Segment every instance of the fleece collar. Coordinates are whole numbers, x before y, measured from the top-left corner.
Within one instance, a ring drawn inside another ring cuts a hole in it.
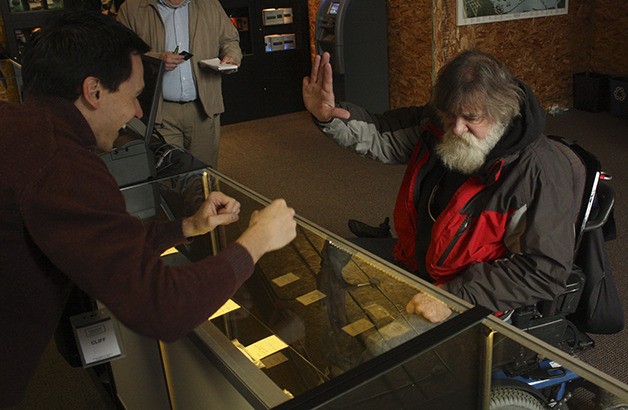
[[[519,85],[524,92],[525,98],[520,107],[520,116],[515,117],[509,125],[504,135],[488,155],[486,163],[489,168],[495,161],[520,151],[541,136],[545,128],[546,120],[545,113],[536,99],[531,89],[524,83],[519,80]]]

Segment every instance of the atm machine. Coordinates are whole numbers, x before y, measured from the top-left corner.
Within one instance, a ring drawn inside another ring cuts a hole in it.
[[[333,70],[334,92],[337,100],[345,100],[356,104],[370,111],[380,113],[389,109],[387,37],[387,23],[386,0],[321,0],[316,19],[316,48],[318,55],[329,51]]]

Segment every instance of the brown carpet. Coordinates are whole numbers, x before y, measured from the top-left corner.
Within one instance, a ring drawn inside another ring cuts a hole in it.
[[[25,399],[19,406],[7,408],[13,410],[115,410],[115,404],[107,397],[105,392],[85,369],[71,367],[57,351],[54,342],[50,342],[38,367],[37,371],[29,385]]]
[[[397,190],[405,169],[404,165],[386,165],[357,155],[350,151],[340,148],[321,134],[311,122],[308,112],[296,113],[231,125],[223,127],[218,170],[269,199],[283,197],[301,216],[343,237],[351,235],[345,223],[349,218],[358,219],[371,224],[378,224],[387,216],[392,217]]]

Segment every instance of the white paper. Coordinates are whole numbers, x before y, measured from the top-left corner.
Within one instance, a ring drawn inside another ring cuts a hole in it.
[[[291,272],[276,278],[271,281],[274,283],[279,287],[282,287],[299,280],[300,278],[296,275]]]
[[[172,254],[178,253],[178,250],[176,248],[172,247],[163,252],[160,256],[163,257]]]
[[[208,67],[217,71],[236,71],[238,68],[238,66],[234,64],[221,64],[221,63],[219,58],[212,58],[214,59],[201,60],[199,63],[201,66]]]
[[[289,346],[275,335],[272,335],[245,347],[246,352],[250,355],[253,360],[258,361],[264,358],[288,347]]]
[[[229,299],[221,308],[212,315],[210,317],[208,320],[211,320],[215,318],[223,315],[232,311],[236,310],[240,308],[240,305],[239,305],[231,299]]]
[[[366,319],[363,318],[341,328],[348,334],[353,337],[370,329],[374,327],[373,323]]]
[[[317,290],[315,290],[308,293],[298,297],[295,299],[304,305],[308,305],[312,303],[316,302],[326,297],[326,295],[321,292]]]

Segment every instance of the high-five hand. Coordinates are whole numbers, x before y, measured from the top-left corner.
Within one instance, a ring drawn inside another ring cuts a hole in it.
[[[330,53],[324,52],[322,57],[318,54],[313,61],[310,76],[304,77],[303,82],[302,93],[305,107],[319,122],[327,122],[334,118],[338,118],[349,119],[350,113],[346,110],[335,107],[335,98],[333,90],[333,81],[332,68],[330,62]]]

